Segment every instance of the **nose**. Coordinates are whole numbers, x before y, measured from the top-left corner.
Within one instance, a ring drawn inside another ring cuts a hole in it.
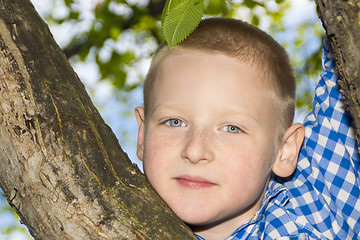
[[[186,136],[185,143],[183,147],[182,153],[182,157],[192,163],[197,163],[201,161],[206,161],[208,162],[213,160],[213,152],[211,147],[209,143],[210,143],[211,134],[207,131],[204,129],[191,129],[193,130],[189,130]]]

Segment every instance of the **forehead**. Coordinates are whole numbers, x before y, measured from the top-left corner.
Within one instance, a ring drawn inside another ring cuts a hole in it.
[[[238,108],[244,110],[260,111],[267,104],[271,105],[272,95],[268,88],[264,84],[264,73],[256,67],[229,56],[223,54],[198,51],[184,50],[172,53],[166,56],[162,61],[158,69],[157,77],[154,80],[154,84],[149,107],[154,108],[166,104],[168,105],[172,103],[185,105],[187,102],[189,106],[196,103],[200,105],[201,103],[208,109],[206,105],[210,103],[219,108],[226,106],[230,108]]]
[[[261,76],[257,82],[253,81],[253,86],[254,84],[259,88],[269,83],[269,76],[268,71],[265,66],[260,67],[262,61],[255,60],[250,56],[245,56],[248,54],[240,54],[237,58],[236,54],[233,55],[229,53],[225,52],[208,49],[201,49],[187,48],[180,46],[175,46],[169,50],[165,47],[160,50],[157,57],[157,69],[156,67],[158,73],[165,70],[174,64],[178,65],[178,68],[180,68],[198,60],[209,63],[216,62],[223,64],[223,72],[230,71],[238,67],[239,64],[243,65],[247,65],[250,70]],[[216,68],[217,72],[222,69]]]
[[[257,88],[259,91],[264,90],[269,93],[268,82],[266,72],[255,64],[251,64],[231,56],[217,52],[212,52],[205,50],[199,50],[179,48],[164,54],[158,65],[157,72],[154,82],[155,88],[158,88],[171,82],[173,85],[175,81],[185,81],[184,78],[190,78],[192,83],[202,82],[206,87],[206,83],[213,80],[219,84],[230,84],[237,85],[242,88]],[[162,84],[156,84],[160,82]]]

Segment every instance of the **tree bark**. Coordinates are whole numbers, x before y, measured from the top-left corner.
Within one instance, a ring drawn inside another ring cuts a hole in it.
[[[128,159],[111,130],[104,122],[90,100],[82,84],[68,63],[66,58],[54,41],[45,23],[41,20],[28,0],[0,0],[0,184],[11,206],[15,208],[35,239],[197,239],[188,228],[174,215],[153,190],[142,174]],[[360,51],[359,20],[359,3],[354,0],[316,0],[319,12],[335,55],[341,84],[349,110],[354,119],[358,140],[360,135],[359,84]]]
[[[336,62],[336,69],[339,76],[339,83],[343,93],[346,106],[353,119],[353,123],[356,130],[356,136],[359,150],[360,136],[360,55],[360,1],[356,0],[315,0],[317,7],[319,17],[321,20],[326,31]]]
[[[141,172],[129,161],[127,155],[121,149],[115,136],[102,119],[88,96],[84,87],[55,42],[46,25],[37,14],[29,0],[0,0],[0,184],[10,205],[14,207],[35,239],[196,239],[191,230],[174,215],[153,190]]]

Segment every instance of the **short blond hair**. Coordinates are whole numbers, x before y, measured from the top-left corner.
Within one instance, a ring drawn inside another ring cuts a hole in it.
[[[264,73],[264,81],[274,94],[274,106],[279,116],[279,121],[281,132],[283,132],[292,124],[295,110],[295,100],[296,82],[294,72],[289,60],[288,55],[284,48],[269,35],[263,31],[243,21],[230,18],[209,18],[201,21],[201,22],[195,31],[181,43],[168,50],[166,42],[162,43],[154,54],[150,68],[144,82],[144,103],[145,113],[148,108],[154,80],[157,76],[157,71],[162,61],[169,55],[173,53],[179,52],[185,49],[218,53],[226,55],[255,66]]]

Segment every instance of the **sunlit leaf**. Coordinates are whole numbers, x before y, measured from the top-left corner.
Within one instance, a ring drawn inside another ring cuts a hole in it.
[[[164,21],[164,20],[169,13],[171,9],[172,9],[176,6],[182,3],[184,1],[182,0],[167,0],[164,7],[162,13],[161,22],[163,25]]]
[[[177,5],[168,3],[168,11],[165,11],[165,16],[162,23],[162,30],[169,47],[171,47],[184,40],[197,26],[201,20],[203,15],[204,7],[204,0],[186,0],[179,2],[178,0]]]

